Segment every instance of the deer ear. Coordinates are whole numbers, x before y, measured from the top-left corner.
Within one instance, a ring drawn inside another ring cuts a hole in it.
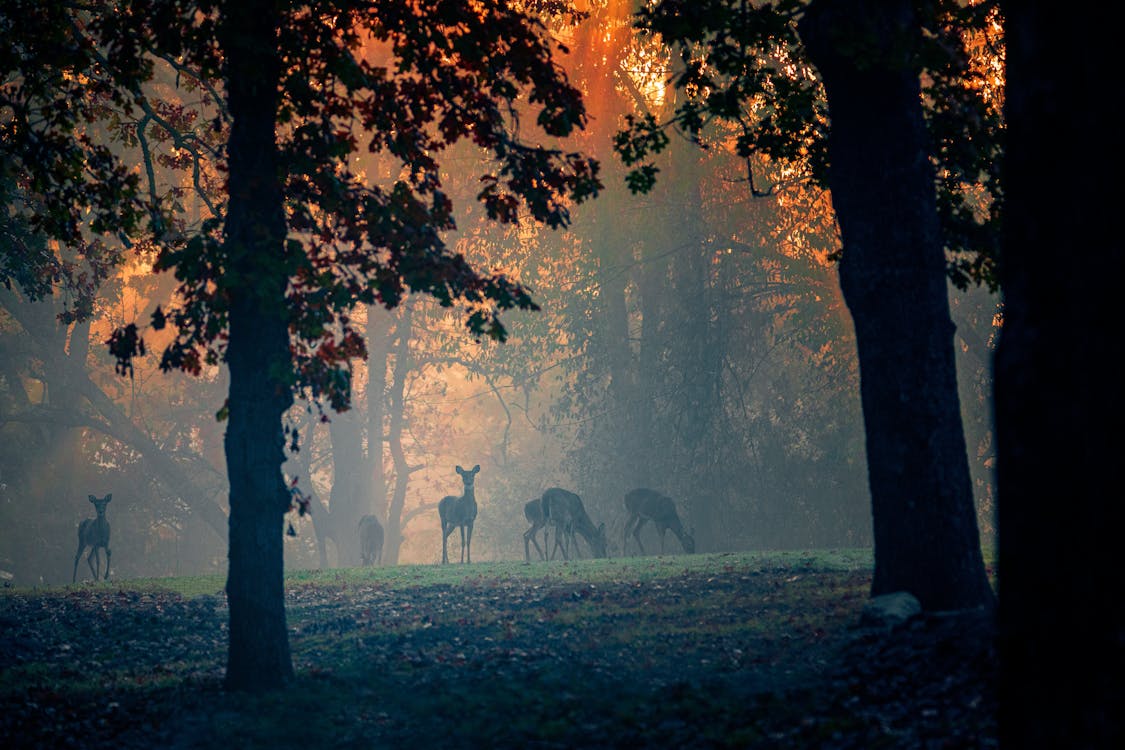
[[[104,501],[108,503],[112,498],[112,493],[108,493]]]
[[[475,465],[472,471],[473,474],[479,473],[480,469],[480,465],[478,464],[476,465]]]
[[[461,466],[457,465],[455,469],[458,474],[464,474],[465,472]]]
[[[91,503],[95,502],[96,498],[91,494],[92,495],[88,495],[88,499]]]

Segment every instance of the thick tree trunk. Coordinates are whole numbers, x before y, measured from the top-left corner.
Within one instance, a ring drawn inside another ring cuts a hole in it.
[[[841,287],[856,328],[875,543],[874,595],[904,590],[914,593],[929,611],[991,604],[993,595],[984,570],[959,404],[944,256],[937,215],[934,175],[921,105],[919,71],[911,56],[921,35],[911,1],[817,0],[801,22],[801,35],[824,81],[831,119],[829,184],[842,235]]]
[[[285,294],[287,279],[283,257],[286,229],[275,135],[275,124],[280,66],[275,41],[279,21],[276,3],[261,0],[225,3],[221,34],[232,123],[229,145],[229,199],[224,248],[231,273],[242,283],[231,295],[226,359],[230,372],[229,419],[225,442],[230,489],[228,600],[230,608],[230,638],[226,680],[227,689],[258,691],[280,687],[293,676],[285,619],[283,577],[283,517],[290,503],[281,468],[284,461],[282,417],[293,401],[287,375],[291,370]]]
[[[1061,189],[1052,189],[1050,178],[1074,172],[1074,148],[1086,149],[1093,139],[1106,138],[1105,75],[1117,62],[1118,9],[1113,4],[1092,5],[1079,13],[1041,4],[1006,3],[1008,58],[1006,112],[1008,135],[1004,182],[1007,196],[1001,277],[1004,299],[1004,320],[995,366],[1000,572],[1000,738],[1005,748],[1125,748],[1125,608],[1120,556],[1121,431],[1125,413],[1120,367],[1122,354],[1120,289],[1125,267],[1122,234],[1110,226],[1120,206],[1117,190],[1123,168],[1121,149],[1109,138],[1097,152],[1097,166]]]

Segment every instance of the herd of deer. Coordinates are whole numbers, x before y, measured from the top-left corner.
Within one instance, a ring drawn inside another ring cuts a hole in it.
[[[576,532],[584,538],[594,557],[607,558],[607,544],[604,523],[594,525],[577,494],[561,488],[550,488],[539,498],[534,499],[525,504],[524,513],[531,526],[524,534],[526,560],[530,561],[530,546],[535,545],[541,559],[553,559],[555,551],[561,551],[564,559],[569,560],[572,547],[577,552]],[[694,536],[682,526],[672,499],[651,489],[638,488],[625,495],[625,508],[628,514],[622,537],[622,554],[626,554],[628,539],[631,532],[641,553],[646,554],[639,533],[646,523],[652,522],[659,536],[662,555],[664,550],[666,532],[670,530],[680,542],[686,554],[695,553]],[[549,530],[555,528],[555,545],[549,549]],[[544,535],[544,546],[540,547],[537,538],[540,529]]]
[[[534,545],[541,559],[552,559],[558,550],[567,561],[578,549],[576,534],[583,538],[596,558],[607,557],[607,543],[604,523],[594,526],[578,494],[556,487],[546,490],[541,496],[526,503],[524,513],[531,526],[524,534],[525,559],[530,561],[530,546]],[[651,489],[635,489],[626,494],[624,502],[628,517],[623,531],[622,554],[626,552],[628,537],[631,532],[639,550],[644,554],[639,530],[651,521],[659,535],[662,554],[666,532],[670,530],[680,542],[685,552],[694,554],[695,546],[693,535],[683,528],[672,499]],[[448,563],[447,539],[454,529],[461,529],[461,563],[471,562],[471,539],[477,512],[474,485],[481,466],[477,465],[470,470],[455,467],[463,482],[463,494],[444,496],[437,505],[442,529],[442,563]],[[84,519],[78,528],[78,549],[75,556],[72,581],[76,580],[78,567],[83,551],[90,549],[87,561],[96,581],[101,576],[98,549],[104,549],[106,562],[104,577],[108,581],[111,551],[109,547],[110,527],[106,517],[106,507],[113,495],[107,494],[103,499],[90,495],[89,500],[95,507],[96,517]],[[384,542],[383,527],[374,515],[364,515],[358,525],[362,565],[380,564]],[[555,546],[548,550],[549,531],[555,529]],[[538,545],[538,533],[543,530],[543,546]]]
[[[530,561],[530,546],[534,545],[541,559],[552,559],[558,550],[567,561],[578,549],[576,534],[583,538],[596,558],[607,557],[607,543],[604,523],[595,525],[587,513],[579,496],[565,489],[554,487],[546,490],[541,496],[526,503],[524,513],[531,526],[524,535],[526,561]],[[695,545],[692,534],[684,529],[671,498],[650,489],[635,489],[625,495],[625,506],[628,516],[623,532],[622,553],[626,552],[628,537],[631,532],[639,550],[645,554],[639,531],[651,520],[658,533],[663,554],[666,531],[671,530],[687,553],[694,553]],[[477,514],[474,485],[476,474],[481,470],[478,464],[470,471],[455,467],[464,484],[461,496],[450,495],[441,499],[438,508],[442,529],[442,563],[448,563],[447,538],[456,528],[461,530],[461,563],[471,562],[471,540],[473,527]],[[552,527],[555,531],[554,547],[549,547],[549,531]],[[543,530],[543,547],[539,545],[538,536]]]

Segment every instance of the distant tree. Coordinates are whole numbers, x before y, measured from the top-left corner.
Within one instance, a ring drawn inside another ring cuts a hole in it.
[[[626,163],[639,163],[629,182],[638,190],[651,188],[657,169],[647,160],[668,145],[667,127],[677,126],[696,137],[714,119],[740,127],[736,150],[747,160],[749,189],[759,195],[772,190],[753,169],[752,156],[759,152],[793,166],[795,175],[830,186],[842,237],[839,280],[856,328],[876,555],[873,594],[911,590],[929,610],[989,604],[993,598],[983,565],[957,390],[947,281],[993,280],[995,211],[1000,196],[991,161],[996,154],[995,118],[973,93],[964,33],[988,22],[989,2],[965,10],[956,3],[872,2],[868,0],[790,0],[758,6],[727,0],[665,0],[640,13],[638,23],[681,50],[684,70],[675,81],[686,96],[669,122],[634,118],[616,142]],[[935,104],[929,121],[923,109],[923,93]],[[981,191],[992,198],[983,211],[974,201]],[[954,261],[947,267],[944,250],[948,248]]]
[[[1081,13],[1057,13],[1053,5],[1004,3],[1008,57],[1006,108],[1008,142],[1003,171],[1008,189],[1000,270],[1004,302],[1003,323],[995,363],[1000,585],[1000,740],[1008,748],[1119,748],[1125,746],[1125,592],[1120,558],[1122,425],[1125,421],[1125,396],[1121,385],[1120,287],[1125,271],[1123,237],[1110,226],[1119,208],[1118,185],[1125,163],[1112,131],[1102,82],[1116,63],[1121,11],[1113,5],[1092,6]],[[1043,178],[1073,169],[1073,145],[1098,143],[1098,167],[1066,191],[1049,189]]]

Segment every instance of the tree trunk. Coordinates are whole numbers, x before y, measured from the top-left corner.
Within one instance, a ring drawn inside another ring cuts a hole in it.
[[[290,503],[281,468],[284,461],[282,417],[293,401],[287,376],[291,369],[285,294],[287,279],[283,257],[286,232],[275,131],[280,64],[277,52],[278,11],[275,3],[260,0],[224,4],[221,33],[232,125],[229,146],[229,200],[224,247],[229,272],[241,281],[231,295],[226,361],[230,372],[229,419],[225,442],[230,489],[228,600],[230,609],[230,638],[226,680],[227,689],[261,691],[282,686],[293,674],[285,620],[283,574],[283,517]]]
[[[1093,138],[1106,137],[1105,74],[1116,62],[1117,8],[1111,4],[1091,6],[1080,13],[1037,4],[1007,3],[1004,10],[1008,56],[1006,114],[1008,140],[1004,168],[1006,199],[1001,277],[1004,299],[1004,322],[995,361],[995,388],[1000,569],[1000,739],[1006,748],[1125,748],[1125,616],[1120,555],[1121,426],[1125,419],[1125,400],[1121,386],[1120,287],[1125,268],[1122,234],[1110,227],[1118,209],[1117,187],[1123,169],[1121,151],[1110,139],[1097,152],[1097,167],[1063,189],[1051,189],[1050,178],[1074,173],[1074,148],[1088,148]]]
[[[358,527],[360,517],[369,511],[369,502],[365,494],[367,468],[362,445],[362,416],[354,409],[331,415],[329,426],[333,466],[333,480],[330,497],[331,524],[334,529],[337,554],[337,566],[342,567],[357,567],[361,562]]]
[[[829,184],[844,243],[839,280],[856,329],[875,543],[873,596],[905,589],[915,594],[928,611],[988,605],[994,598],[983,565],[958,396],[944,254],[936,208],[935,179],[921,104],[919,69],[913,58],[921,32],[910,1],[880,2],[865,0],[817,0],[803,19],[799,30],[825,85],[831,120]]]
[[[394,488],[387,513],[383,559],[385,564],[392,565],[397,564],[403,538],[403,514],[407,488],[413,468],[408,465],[402,440],[405,427],[405,381],[414,365],[409,345],[412,334],[413,304],[409,299],[402,307],[395,329],[396,341],[393,352],[394,362],[392,380],[388,396],[389,424],[387,439],[394,470]]]
[[[194,513],[219,535],[223,534],[228,524],[227,514],[211,497],[211,492],[203,487],[144,431],[140,429],[102,389],[90,379],[85,358],[74,347],[83,347],[81,339],[75,340],[76,333],[71,333],[71,348],[65,357],[57,353],[61,343],[51,332],[55,330],[53,312],[46,316],[19,301],[12,293],[0,288],[0,303],[7,312],[14,317],[27,334],[25,340],[36,355],[51,363],[46,372],[56,378],[48,378],[48,395],[63,388],[74,393],[75,398],[66,400],[66,408],[73,410],[75,423],[95,429],[136,451],[143,457],[149,470]],[[97,418],[92,418],[81,406],[79,396],[87,401]],[[50,306],[44,305],[43,311],[54,310]],[[15,375],[9,375],[13,382],[19,382]]]
[[[380,520],[385,522],[388,510],[388,503],[383,453],[386,409],[387,368],[390,348],[390,313],[381,307],[371,306],[368,310],[367,336],[369,353],[368,359],[367,408],[367,450],[366,454],[369,512],[374,513]]]

